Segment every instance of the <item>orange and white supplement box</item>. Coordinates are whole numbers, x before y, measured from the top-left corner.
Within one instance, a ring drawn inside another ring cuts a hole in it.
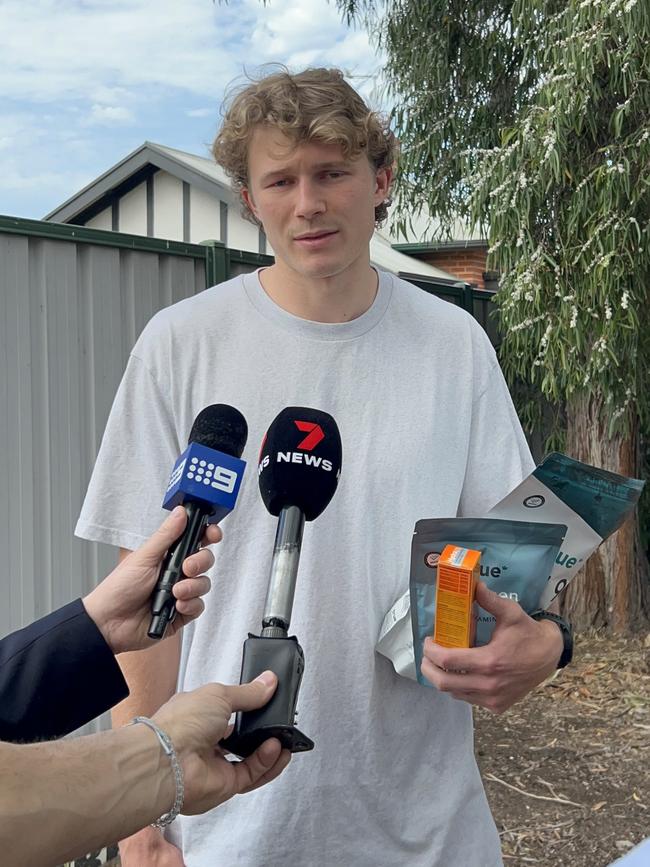
[[[481,552],[453,545],[447,545],[442,552],[438,563],[435,614],[434,641],[441,646],[466,648],[473,646],[476,624],[473,608],[476,586],[479,577]]]

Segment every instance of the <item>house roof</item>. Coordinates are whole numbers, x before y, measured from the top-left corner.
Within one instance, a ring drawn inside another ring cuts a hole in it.
[[[234,206],[239,207],[239,201],[224,170],[211,159],[152,142],[147,141],[45,216],[45,220],[66,223],[87,220],[107,207],[116,196],[122,195],[139,184],[158,169],[162,170],[205,191]],[[418,260],[394,248],[393,241],[385,230],[377,229],[372,237],[370,247],[371,259],[374,264],[393,273],[415,274],[454,283],[463,282],[453,275],[441,269]]]
[[[400,232],[399,237],[396,230],[390,233],[391,242],[394,248],[409,255],[416,256],[440,250],[458,250],[470,248],[483,248],[488,246],[487,241],[476,228],[472,231],[468,225],[459,219],[453,223],[448,237],[443,236],[439,220],[430,214],[427,207],[423,205],[418,213],[412,215],[410,219],[404,227],[405,235]]]
[[[67,223],[83,217],[87,219],[107,206],[116,194],[122,194],[140,183],[157,169],[161,169],[230,203],[235,203],[235,195],[223,170],[211,160],[151,142],[147,141],[45,216],[45,220]]]

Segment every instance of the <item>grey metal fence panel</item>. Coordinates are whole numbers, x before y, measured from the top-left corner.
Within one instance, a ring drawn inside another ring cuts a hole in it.
[[[116,550],[76,539],[73,531],[112,402],[130,351],[141,330],[156,311],[206,288],[204,251],[185,256],[152,249],[134,249],[75,239],[71,230],[68,238],[42,237],[25,233],[4,234],[0,225],[0,467],[5,495],[0,498],[0,547],[5,553],[5,567],[0,575],[0,587],[5,604],[0,607],[0,636],[15,629],[86,592],[115,565]],[[116,244],[127,236],[114,235]]]

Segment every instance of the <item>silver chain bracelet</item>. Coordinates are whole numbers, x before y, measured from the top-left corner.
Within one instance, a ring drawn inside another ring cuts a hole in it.
[[[177,755],[170,737],[149,718],[142,716],[138,716],[132,720],[131,724],[141,723],[149,727],[156,735],[165,754],[169,757],[175,781],[175,798],[171,810],[163,815],[150,825],[155,828],[162,829],[170,824],[177,818],[183,806],[185,793],[183,772]]]

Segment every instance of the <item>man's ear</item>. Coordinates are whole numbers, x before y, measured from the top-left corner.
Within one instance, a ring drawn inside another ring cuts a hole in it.
[[[261,222],[251,194],[248,188],[241,188],[241,196],[244,203],[249,210],[258,222]]]
[[[375,206],[380,204],[389,196],[394,176],[393,166],[385,166],[376,170]]]

